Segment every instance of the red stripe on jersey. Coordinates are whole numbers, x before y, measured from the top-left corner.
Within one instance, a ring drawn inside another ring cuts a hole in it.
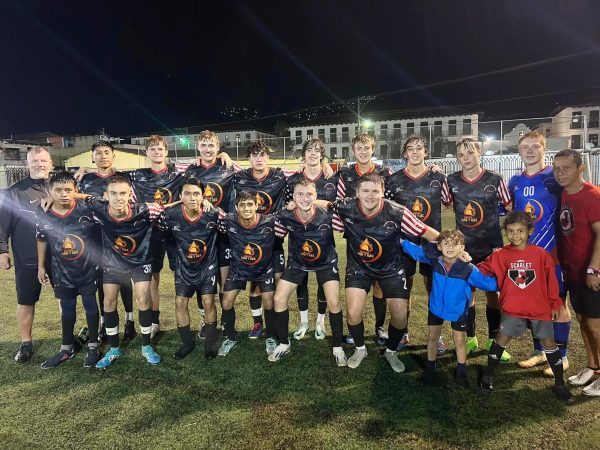
[[[337,231],[342,232],[344,231],[344,226],[343,222],[340,217],[336,214],[333,214],[332,219],[332,223],[333,229]]]
[[[288,231],[284,226],[283,227],[279,221],[276,221],[275,224],[275,235],[280,238],[285,238],[285,237],[288,233]]]
[[[175,163],[174,166],[177,172],[180,173],[185,173],[190,164],[188,163]]]
[[[427,231],[428,227],[422,222],[413,215],[409,210],[405,208],[402,219],[401,226],[402,231],[406,234],[417,237],[421,236]]]
[[[342,199],[345,198],[346,191],[345,184],[345,183],[342,177],[340,176],[338,181],[337,190],[337,194],[338,198]]]
[[[501,178],[497,189],[500,200],[500,201],[504,207],[511,203],[512,199],[506,183],[504,179],[505,178]]]
[[[442,202],[445,206],[449,206],[452,202],[452,197],[450,193],[449,187],[445,178],[442,185],[441,194],[441,198]]]
[[[299,172],[296,170],[282,169],[283,174],[286,179],[295,174]]]

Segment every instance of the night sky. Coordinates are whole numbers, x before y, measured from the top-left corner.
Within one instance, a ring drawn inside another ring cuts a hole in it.
[[[208,127],[253,116],[270,116],[263,124],[281,120],[289,124],[301,123],[305,114],[331,114],[331,109],[322,108],[293,115],[284,113],[334,103],[365,95],[379,95],[367,106],[370,111],[415,109],[423,107],[454,106],[485,114],[486,118],[546,115],[559,105],[600,102],[600,1],[447,1],[239,1],[218,0],[181,2],[3,1],[0,5],[0,138],[14,134],[50,131],[59,134],[93,134],[103,127],[112,135],[129,136],[178,127]],[[400,93],[389,93],[532,63],[546,61],[516,70]],[[251,123],[238,121],[230,126],[238,129]],[[505,100],[529,96],[516,102]]]

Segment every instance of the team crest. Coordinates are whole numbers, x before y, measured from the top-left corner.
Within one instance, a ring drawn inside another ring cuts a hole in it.
[[[368,236],[361,242],[359,246],[358,255],[366,263],[373,263],[379,259],[382,255],[383,251],[382,247],[378,240],[372,237]]]
[[[160,204],[158,205],[162,205],[173,202],[172,201],[172,194],[169,189],[161,188],[157,188],[154,193],[153,196],[153,200],[154,202]]]
[[[539,222],[542,218],[544,214],[544,209],[540,202],[530,198],[524,208],[524,211],[533,221],[535,223]]]
[[[464,208],[462,216],[460,220],[463,226],[468,227],[476,227],[480,225],[483,221],[484,216],[483,209],[479,203],[475,201],[470,201]]]
[[[113,244],[113,248],[118,252],[124,256],[128,256],[132,254],[136,249],[137,245],[136,241],[132,237],[128,236],[118,236],[115,240]]]
[[[535,270],[531,269],[508,269],[508,275],[515,285],[521,289],[524,289],[534,281],[536,277]]]
[[[273,205],[273,201],[270,195],[263,191],[257,191],[255,195],[257,206],[257,213],[268,214],[271,209]]]
[[[262,249],[257,243],[250,242],[245,245],[241,255],[240,260],[244,265],[253,266],[259,263],[262,259],[263,254]]]
[[[419,220],[424,221],[428,219],[430,215],[431,211],[431,206],[429,202],[426,198],[420,196],[416,197],[410,209],[411,211]]]
[[[73,234],[67,234],[64,239],[61,250],[61,254],[62,258],[69,261],[73,261],[78,259],[82,256],[85,246],[83,240],[79,237]]]
[[[574,220],[573,213],[569,206],[565,204],[561,209],[559,217],[559,222],[564,236],[571,235],[575,230],[575,225]]]
[[[205,258],[207,251],[207,247],[205,241],[201,240],[193,240],[188,247],[186,254],[188,261],[192,263],[197,263],[201,261]]]
[[[212,205],[216,207],[220,205],[223,199],[223,188],[217,183],[210,182],[206,183],[203,195],[204,199],[208,200]]]
[[[312,240],[305,240],[301,248],[300,256],[307,262],[313,262],[319,259],[321,255],[321,249],[318,243]]]

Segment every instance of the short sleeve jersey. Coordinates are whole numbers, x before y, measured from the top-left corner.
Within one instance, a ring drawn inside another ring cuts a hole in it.
[[[150,168],[144,168],[138,169],[129,173],[135,192],[137,201],[147,203],[157,203],[161,205],[167,204],[175,201],[179,199],[180,191],[183,181],[183,174],[176,164],[170,164],[161,171],[155,171]]]
[[[88,194],[93,196],[100,197],[105,193],[108,179],[113,176],[122,176],[128,179],[129,177],[128,172],[121,172],[115,171],[108,175],[104,175],[97,173],[88,173],[84,175],[79,183],[79,191],[85,194]]]
[[[295,185],[302,179],[307,179],[311,181],[315,184],[317,195],[317,199],[332,202],[336,200],[337,194],[337,188],[339,177],[339,173],[336,173],[328,179],[325,178],[322,171],[320,173],[315,179],[311,179],[303,172],[298,172],[290,176],[287,180],[285,192],[285,201],[288,202],[293,199],[293,190]]]
[[[221,208],[227,213],[232,209],[234,180],[235,172],[233,169],[228,169],[218,161],[209,166],[199,165],[193,164],[188,167],[185,173],[186,177],[193,177],[198,179],[204,186],[203,198],[210,202],[213,206]]]
[[[261,179],[255,178],[252,173],[252,168],[236,172],[235,180],[237,193],[247,191],[256,196],[257,206],[258,204],[257,213],[262,214],[267,214],[272,213],[282,208],[284,200],[284,191],[286,183],[286,176],[281,168],[270,168],[267,174]]]
[[[384,178],[392,174],[391,168],[373,163],[369,171],[363,173],[359,171],[358,163],[348,167],[343,167],[338,171],[339,177],[337,192],[338,198],[355,197],[356,191],[357,183],[361,176],[370,173],[375,173],[384,177]]]

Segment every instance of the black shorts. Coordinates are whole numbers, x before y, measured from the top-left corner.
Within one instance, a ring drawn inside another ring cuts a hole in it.
[[[228,277],[225,282],[223,289],[224,292],[228,291],[237,290],[245,290],[248,281],[250,281],[256,284],[262,293],[273,292],[275,289],[275,285],[274,278],[272,275],[270,278],[261,281],[247,280],[232,279],[231,277]]]
[[[467,324],[467,315],[465,314],[457,321],[451,321],[451,328],[456,331],[466,332]],[[429,310],[428,315],[427,324],[430,326],[434,326],[443,325],[444,319],[437,316],[430,311]]]
[[[416,274],[416,270],[417,262],[408,255],[403,255],[403,264],[405,271],[406,277],[411,277]],[[431,277],[433,273],[432,266],[425,263],[419,262],[419,273],[426,277]]]
[[[95,296],[97,289],[97,285],[95,281],[94,282],[78,287],[54,286],[54,292],[57,299],[65,300],[74,299],[79,295],[84,296]]]
[[[152,264],[146,264],[127,271],[122,269],[105,267],[103,270],[103,284],[110,284],[123,285],[132,281],[135,283],[140,282],[151,281],[152,277]]]
[[[594,291],[590,289],[585,285],[573,287],[571,286],[568,287],[569,297],[574,310],[578,314],[590,318],[600,318],[600,291]]]
[[[220,232],[217,237],[218,261],[219,267],[227,267],[230,265],[231,253],[231,249],[229,243],[228,237]]]
[[[175,239],[169,234],[165,239],[165,244],[167,259],[168,257],[169,268],[173,273],[176,269],[177,253],[177,245]],[[164,260],[164,254],[163,256],[163,262]],[[152,273],[158,273],[157,271]],[[162,264],[161,267],[162,269]]]
[[[283,272],[281,279],[297,285],[302,285],[307,278],[308,271],[286,267]],[[314,271],[316,275],[318,285],[321,286],[327,282],[332,281],[339,281],[339,273],[337,267],[332,267],[320,270]]]
[[[377,281],[385,298],[393,298],[406,299],[408,298],[408,294],[406,282],[406,278],[403,272],[390,277],[379,278],[375,278],[358,271],[350,270],[346,269],[345,286],[347,288],[357,288],[362,289],[368,294],[374,282]]]
[[[176,295],[178,296],[190,298],[194,296],[197,292],[198,295],[217,294],[217,275],[212,276],[207,278],[199,283],[188,283],[184,280],[180,279],[175,279],[175,287]]]
[[[150,251],[152,271],[151,273],[160,273],[163,267],[166,250],[164,235],[163,233],[157,230],[152,230]]]
[[[273,252],[273,260],[272,258],[273,263],[273,267],[274,273],[278,274],[283,272],[285,267],[285,263],[284,254],[283,250],[277,250],[276,248]]]
[[[34,305],[39,300],[41,291],[41,285],[38,279],[38,272],[37,268],[26,267],[24,268],[19,268],[15,267],[15,277],[17,300],[18,305]],[[51,278],[50,274],[47,275]]]

